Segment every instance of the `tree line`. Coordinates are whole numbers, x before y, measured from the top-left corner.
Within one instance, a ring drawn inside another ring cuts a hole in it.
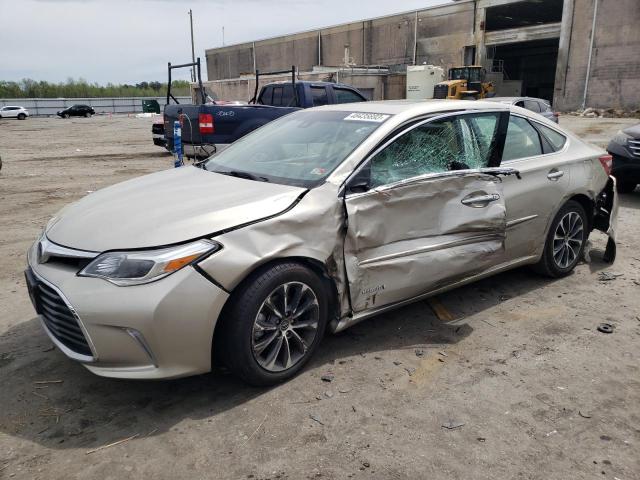
[[[80,97],[84,98],[107,97],[133,97],[162,96],[166,94],[167,84],[155,81],[149,82],[144,81],[133,85],[108,83],[104,86],[97,83],[90,83],[83,79],[69,79],[65,82],[55,83],[44,81],[37,81],[29,78],[18,81],[6,81],[0,80],[0,98],[69,98]],[[172,94],[177,96],[182,95],[190,95],[189,82],[184,80],[173,80],[172,85]]]

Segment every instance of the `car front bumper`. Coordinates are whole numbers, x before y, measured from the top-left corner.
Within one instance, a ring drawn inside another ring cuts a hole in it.
[[[616,177],[619,182],[631,182],[640,183],[640,156],[638,153],[638,147],[634,147],[633,151],[630,143],[623,145],[613,141],[608,144],[607,150],[613,156],[612,174]],[[637,139],[632,139],[635,145],[640,144]]]
[[[69,357],[80,362],[95,374],[108,377],[134,379],[168,379],[204,373],[211,370],[212,340],[216,322],[228,297],[227,293],[208,280],[192,267],[186,267],[167,277],[149,284],[126,287],[119,287],[101,279],[76,276],[77,268],[55,262],[41,263],[36,262],[37,242],[29,252],[29,267],[26,274],[32,300],[45,330],[56,346]],[[83,349],[69,339],[78,338],[78,331],[73,331],[74,325],[59,324],[75,318],[86,341],[87,348]],[[43,288],[59,300],[56,305],[41,305],[51,298],[42,299],[39,288]]]

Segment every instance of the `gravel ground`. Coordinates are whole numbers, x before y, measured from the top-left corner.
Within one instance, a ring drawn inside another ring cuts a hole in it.
[[[26,251],[49,217],[64,205],[108,184],[171,167],[172,158],[150,142],[150,120],[114,116],[75,120],[31,119],[24,122],[0,120],[0,154],[4,163],[0,181],[0,478],[33,479],[201,478],[248,479],[364,478],[385,479],[640,479],[640,285],[638,237],[640,230],[640,191],[621,197],[618,259],[613,267],[599,261],[607,237],[594,233],[592,262],[580,264],[573,275],[555,282],[536,276],[526,269],[517,269],[438,297],[456,320],[443,323],[423,301],[368,321],[341,334],[327,337],[313,362],[294,380],[270,389],[251,388],[220,372],[176,381],[154,382],[118,381],[96,377],[54,349],[36,320],[22,276]],[[617,130],[638,120],[563,117],[564,126],[601,145]],[[604,320],[615,325],[613,334],[599,333],[595,327]],[[601,270],[622,274],[607,282],[597,280]],[[321,376],[333,374],[332,382],[322,381]]]

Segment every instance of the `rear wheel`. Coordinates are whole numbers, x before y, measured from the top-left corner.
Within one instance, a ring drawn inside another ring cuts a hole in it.
[[[573,270],[582,256],[588,235],[586,214],[584,208],[577,202],[569,200],[556,215],[552,223],[545,243],[544,250],[541,260],[533,267],[536,271],[544,275],[555,278],[565,276]]]
[[[618,193],[624,193],[622,194],[632,193],[635,189],[637,185],[637,183],[628,181],[622,181],[618,180],[616,186],[617,184],[617,188],[616,188]]]
[[[21,113],[17,115],[17,119],[20,120],[24,120],[26,119],[26,115],[23,113]]]
[[[259,386],[275,384],[295,376],[311,357],[321,340],[326,326],[327,316],[327,295],[322,281],[314,272],[297,263],[281,263],[257,272],[235,294],[229,309],[226,313],[223,326],[214,348],[222,349],[222,359],[231,371],[248,383]]]

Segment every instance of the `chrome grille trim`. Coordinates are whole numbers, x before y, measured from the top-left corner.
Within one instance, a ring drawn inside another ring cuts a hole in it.
[[[99,252],[79,250],[73,249],[56,244],[51,241],[44,234],[38,243],[37,258],[38,263],[45,263],[52,257],[58,257],[74,259],[84,259],[89,260],[98,256]]]

